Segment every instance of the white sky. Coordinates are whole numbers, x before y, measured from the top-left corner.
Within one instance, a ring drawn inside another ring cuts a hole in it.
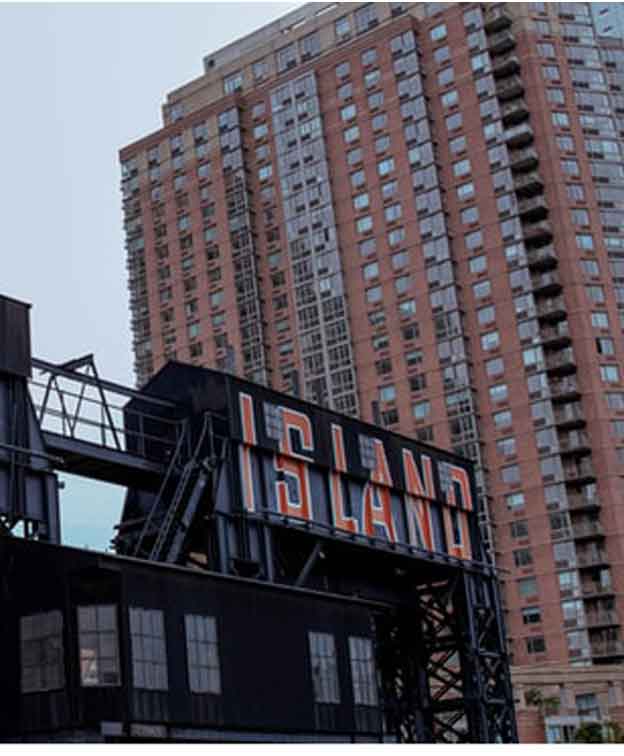
[[[201,74],[203,56],[289,11],[300,3],[206,3],[0,4],[0,64],[3,102],[0,123],[0,201],[2,228],[0,292],[32,303],[33,353],[40,358],[59,362],[87,353],[94,352],[101,376],[131,386],[133,378],[117,150],[160,127],[160,108],[167,92]],[[64,541],[104,549],[112,534],[111,526],[119,517],[123,494],[116,488],[70,478],[62,497]]]

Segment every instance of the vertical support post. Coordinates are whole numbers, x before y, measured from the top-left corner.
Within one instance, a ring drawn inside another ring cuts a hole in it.
[[[432,729],[428,713],[430,694],[423,656],[423,639],[419,613],[411,607],[375,616],[376,654],[377,666],[381,674],[381,699],[386,732],[396,737],[397,742],[408,743],[424,743],[432,741]]]
[[[517,734],[513,698],[501,610],[496,579],[493,573],[472,573],[464,572],[456,587],[454,607],[463,642],[461,654],[470,738],[474,742],[492,743],[517,742]]]

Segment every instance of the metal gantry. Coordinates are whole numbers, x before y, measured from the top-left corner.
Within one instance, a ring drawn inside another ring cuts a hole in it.
[[[220,412],[231,399],[228,385],[214,410],[196,402],[207,387],[198,374],[189,378],[188,396],[145,390],[139,392],[101,379],[91,355],[59,365],[33,359],[12,371],[0,362],[0,455],[0,537],[18,533],[27,538],[60,542],[56,470],[61,470],[128,486],[126,502],[115,545],[119,554],[155,562],[199,567],[249,581],[278,584],[289,589],[370,601],[379,676],[380,720],[378,737],[403,742],[516,742],[517,736],[502,613],[496,573],[483,558],[478,539],[472,562],[437,552],[402,551],[392,542],[358,541],[336,533],[334,526],[292,519],[260,506],[252,512],[245,509],[237,492],[241,446],[229,416]],[[269,493],[266,475],[275,461],[265,457],[257,467],[258,501]],[[177,366],[165,386],[176,386]],[[327,724],[323,710],[319,709],[319,722]]]

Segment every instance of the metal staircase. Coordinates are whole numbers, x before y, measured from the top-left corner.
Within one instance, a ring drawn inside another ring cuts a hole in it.
[[[212,424],[212,415],[207,413],[203,416],[201,430],[194,445],[188,425],[181,435],[161,486],[134,546],[131,551],[132,556],[161,562],[177,563],[183,554],[188,535],[208,488],[212,494],[210,501],[214,502],[221,467],[226,451],[226,445],[223,441],[217,454]],[[193,451],[186,457],[191,447]]]

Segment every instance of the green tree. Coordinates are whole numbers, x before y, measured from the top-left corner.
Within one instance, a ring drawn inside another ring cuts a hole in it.
[[[618,723],[607,721],[605,722],[588,722],[581,725],[575,733],[575,742],[580,743],[624,743],[624,730]]]
[[[558,712],[560,703],[559,698],[555,696],[549,697],[544,696],[541,690],[537,688],[531,688],[525,692],[525,700],[528,705],[538,708],[542,717],[552,716]]]

